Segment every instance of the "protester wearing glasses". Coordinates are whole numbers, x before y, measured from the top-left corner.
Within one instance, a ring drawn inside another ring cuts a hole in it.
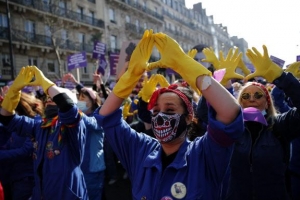
[[[264,85],[254,82],[249,82],[244,85],[239,94],[238,100],[243,109],[243,113],[245,128],[243,136],[235,145],[230,164],[230,173],[229,186],[227,196],[228,200],[246,200],[258,199],[256,200],[277,199],[284,200],[289,198],[286,186],[285,174],[287,169],[289,157],[288,155],[289,149],[289,142],[300,135],[300,82],[290,73],[284,72],[281,68],[271,61],[268,54],[267,48],[263,45],[264,53],[262,54],[254,48],[248,50],[246,54],[256,69],[254,73],[244,77],[248,80],[258,77],[263,77],[270,83],[274,84],[285,92],[286,95],[290,97],[295,107],[282,114],[277,114],[270,94]],[[298,70],[296,66],[294,70]]]

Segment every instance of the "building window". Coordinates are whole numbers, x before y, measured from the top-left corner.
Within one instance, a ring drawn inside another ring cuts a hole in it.
[[[178,10],[178,2],[175,1],[174,6],[174,8],[177,12]]]
[[[130,23],[131,19],[130,20],[130,16],[126,15],[125,19],[126,21],[126,23]]]
[[[61,42],[57,42],[57,46],[58,45],[62,48],[67,48],[68,44],[68,43],[67,39],[68,35],[67,31],[64,29],[62,29],[61,32],[61,38],[58,39],[60,40],[57,40]]]
[[[145,21],[144,26],[144,30],[148,29],[147,28],[147,23]]]
[[[88,72],[87,67],[83,67],[82,69],[84,74],[88,74]]]
[[[85,50],[84,47],[85,39],[85,35],[82,33],[78,33],[78,40],[80,48],[80,50]]]
[[[114,10],[110,8],[109,11],[109,16],[110,22],[115,23],[116,23],[115,15],[115,11]]]
[[[52,60],[47,60],[47,69],[48,73],[56,73],[57,71],[56,67],[55,66],[55,62]]]
[[[136,24],[135,22],[136,28],[137,33],[139,30],[139,20],[136,20]]]
[[[67,5],[66,7],[66,2],[64,1],[59,1],[59,13],[64,16],[66,13],[66,9]]]
[[[95,0],[88,0],[89,2],[94,3],[95,3]]]
[[[44,0],[42,1],[43,3],[43,8],[44,10],[42,11],[50,11],[50,0]]]
[[[45,34],[46,36],[45,41],[47,45],[51,45],[52,43],[51,38],[51,34],[52,36],[51,30],[49,26],[45,25]]]
[[[35,38],[35,23],[33,21],[27,20],[25,22],[25,31],[27,32],[26,35],[27,33],[27,38],[32,40],[33,39]]]
[[[88,15],[88,20],[90,24],[94,25],[94,20],[95,22],[94,18],[95,20],[95,13],[92,11],[90,11]]]
[[[113,35],[111,35],[110,38],[110,47],[113,52],[115,52],[115,50],[117,46],[117,36]]]
[[[36,57],[29,57],[28,60],[28,65],[30,66],[34,66],[32,65],[37,66],[38,66],[37,59]]]
[[[2,54],[1,57],[2,63],[2,67],[10,67],[10,62],[11,64],[10,60],[10,56],[7,54]]]
[[[0,14],[0,27],[8,27],[7,20],[7,16],[5,14],[1,13]]]
[[[77,10],[78,15],[78,19],[83,19],[84,18],[83,14],[84,16],[83,9],[82,7],[78,7]]]

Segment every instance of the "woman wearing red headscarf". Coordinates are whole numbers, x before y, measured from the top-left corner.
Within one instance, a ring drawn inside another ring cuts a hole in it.
[[[240,138],[244,128],[240,106],[231,94],[215,80],[211,78],[211,72],[206,68],[183,52],[178,43],[168,36],[162,33],[153,34],[152,30],[146,30],[143,37],[134,50],[130,60],[128,69],[121,77],[103,105],[94,115],[99,123],[103,128],[108,140],[127,172],[132,184],[132,199],[218,199],[222,181],[230,158],[234,141]],[[152,113],[151,123],[153,132],[156,138],[143,134],[138,133],[129,126],[122,118],[122,112],[119,108],[125,98],[128,97],[145,70],[150,70],[154,68],[167,66],[171,68],[182,76],[195,91],[202,93],[210,104],[209,113],[208,132],[202,137],[197,138],[192,142],[188,140],[186,136],[191,127],[193,119],[192,94],[189,89],[175,85],[171,85],[167,88],[163,88],[155,92],[150,99],[149,108]],[[148,63],[154,44],[161,53],[161,60],[156,63]]]

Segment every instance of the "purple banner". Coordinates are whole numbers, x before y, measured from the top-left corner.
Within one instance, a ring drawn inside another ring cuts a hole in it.
[[[285,61],[281,59],[271,55],[270,58],[272,61],[273,62],[278,65],[282,68],[283,68]]]
[[[118,70],[116,70],[119,58],[119,54],[115,53],[111,53],[109,58],[110,60],[110,75],[116,75],[116,71]]]
[[[105,58],[105,55],[101,55],[99,61],[99,65],[97,71],[98,74],[102,73],[100,74],[105,75],[105,71],[107,66],[107,62]]]
[[[296,61],[299,62],[300,60],[300,55],[296,56]]]
[[[92,58],[94,59],[98,59],[102,56],[100,55],[105,55],[106,49],[106,44],[99,42],[100,41],[95,41],[94,44],[94,48]]]
[[[82,52],[80,53],[74,54],[67,57],[67,63],[69,72],[70,71],[76,68],[85,67],[87,66],[87,63],[86,52]]]
[[[170,75],[175,74],[176,75],[177,74],[174,70],[170,68],[166,68],[166,75]]]
[[[59,87],[63,87],[71,90],[74,89],[75,89],[76,85],[72,82],[67,81],[63,84],[65,85],[63,85],[61,80],[58,80],[54,83]]]
[[[255,69],[252,63],[245,63],[246,67],[251,71],[252,74],[255,70]]]

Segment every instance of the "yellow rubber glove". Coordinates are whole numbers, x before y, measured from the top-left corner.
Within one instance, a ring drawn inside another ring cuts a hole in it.
[[[216,70],[221,69],[219,66],[220,62],[214,52],[212,48],[212,47],[208,48],[204,48],[202,51],[202,52],[205,56],[207,58],[200,60],[203,62],[208,62],[212,64]]]
[[[130,112],[130,106],[131,108],[130,103],[131,102],[125,102],[124,106],[123,104],[122,116],[123,114],[123,119],[126,120],[128,116],[132,116],[135,114]]]
[[[139,80],[144,73],[146,69],[149,64],[148,61],[152,53],[152,51],[154,44],[153,30],[146,30],[142,38],[135,48],[131,56],[129,63],[128,70],[121,76],[119,80],[116,84],[113,89],[114,94],[120,98],[126,99],[129,96]]]
[[[283,73],[283,69],[276,64],[272,62],[269,56],[267,48],[264,44],[263,46],[264,54],[263,56],[256,48],[248,49],[246,53],[247,56],[254,66],[256,70],[255,71],[255,72],[245,77],[246,80],[252,79],[252,78],[261,76],[265,78],[269,83],[271,83]]]
[[[45,93],[46,94],[48,95],[48,90],[51,86],[55,85],[54,83],[44,76],[43,72],[36,67],[37,66],[32,66],[33,72],[34,72],[35,80],[28,85],[35,86],[41,86]]]
[[[247,68],[247,67],[243,61],[244,60],[240,59],[238,66],[242,71],[246,77],[248,75],[252,72]]]
[[[148,80],[144,83],[143,87],[140,92],[140,95],[143,101],[148,103],[153,93],[156,89],[156,88],[158,81],[159,74],[155,74],[151,76],[149,80]]]
[[[187,55],[194,59],[195,55],[196,57],[197,51],[196,49],[192,49],[188,51]]]
[[[2,108],[11,113],[15,110],[20,100],[21,94],[21,89],[27,85],[33,78],[34,76],[33,77],[34,74],[31,67],[22,67],[21,70],[16,78],[13,83],[8,90],[3,100],[2,105],[1,103]]]
[[[155,62],[149,64],[148,71],[158,67],[170,68],[179,74],[180,74],[183,79],[188,82],[191,87],[200,94],[200,92],[196,85],[196,78],[202,75],[207,75],[211,76],[211,72],[206,68],[186,54],[185,53],[177,42],[173,39],[167,35],[163,33],[156,33],[155,36],[155,44],[161,55],[161,59],[159,61]]]
[[[299,79],[300,77],[300,62],[295,62],[291,64],[290,64],[286,70],[285,71],[285,72],[289,72],[293,74],[295,77]]]
[[[157,74],[157,79],[159,84],[162,88],[167,87],[170,85],[166,78],[162,75],[161,74]]]
[[[234,79],[244,79],[244,77],[242,75],[238,74],[235,72],[239,62],[242,56],[242,53],[238,53],[238,49],[235,50],[234,55],[233,52],[233,48],[231,48],[228,53],[226,59],[224,58],[223,53],[224,52],[220,51],[220,63],[219,67],[226,70],[225,74],[223,78],[220,83],[224,86],[226,86],[229,80]]]

